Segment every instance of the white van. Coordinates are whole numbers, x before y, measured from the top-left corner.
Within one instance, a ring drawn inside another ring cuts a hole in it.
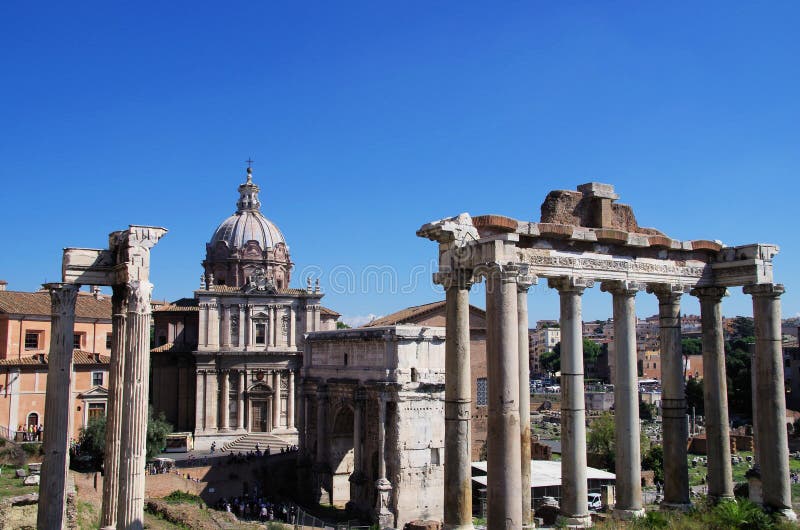
[[[601,509],[602,507],[601,495],[598,493],[588,493],[588,509],[591,511],[596,511]]]

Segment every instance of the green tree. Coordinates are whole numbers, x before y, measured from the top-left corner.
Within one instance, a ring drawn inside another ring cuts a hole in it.
[[[640,419],[647,421],[653,421],[657,415],[656,406],[652,404],[647,403],[640,399],[639,402],[639,415]]]
[[[613,414],[610,412],[604,412],[591,422],[589,431],[587,437],[587,448],[588,452],[600,455],[603,459],[606,468],[611,470],[614,466],[615,454],[615,423]]]
[[[685,392],[687,403],[687,412],[691,414],[694,406],[695,413],[698,415],[704,415],[704,409],[703,386],[703,381],[695,378],[690,378],[686,383]]]
[[[602,346],[596,342],[583,338],[582,344],[583,348],[583,355],[584,365],[594,365],[602,352]],[[559,342],[554,347],[552,352],[548,352],[540,356],[540,363],[547,370],[554,373],[560,370],[560,355],[561,343]],[[551,369],[551,367],[556,369]]]
[[[352,327],[347,324],[343,322],[339,321],[337,321],[336,324],[336,329],[349,329]]]
[[[733,330],[732,337],[735,338],[742,338],[751,337],[755,335],[754,321],[752,317],[738,316],[734,318],[732,325]]]
[[[654,473],[654,480],[661,483],[664,483],[664,458],[663,447],[660,445],[654,445],[645,453],[643,453],[642,464],[642,468],[645,470],[652,470]]]
[[[702,343],[701,339],[691,338],[684,338],[681,342],[683,355],[698,355],[702,353]]]
[[[543,369],[548,373],[553,374],[560,371],[560,353],[554,349],[553,351],[547,352],[540,355],[540,364]]]
[[[88,425],[81,428],[79,439],[80,449],[82,453],[91,455],[98,462],[103,460],[105,449],[106,416],[91,419]],[[166,445],[166,438],[173,430],[172,425],[167,422],[163,412],[155,413],[151,405],[148,410],[148,418],[146,444],[146,459],[151,459],[158,455]]]

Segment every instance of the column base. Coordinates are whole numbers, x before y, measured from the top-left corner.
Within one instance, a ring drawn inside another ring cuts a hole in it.
[[[620,509],[614,508],[612,514],[612,518],[619,520],[631,520],[636,518],[645,517],[645,511],[643,508],[637,509]]]
[[[785,518],[789,521],[796,522],[798,518],[797,514],[791,509],[777,509],[772,512],[775,513]]]
[[[692,509],[692,505],[690,502],[686,503],[673,503],[664,501],[660,503],[660,510],[664,511],[688,512]]]
[[[561,526],[568,527],[578,527],[587,528],[592,526],[592,520],[590,515],[586,514],[587,515],[575,515],[571,516],[565,515],[559,515],[557,520],[557,524]]]

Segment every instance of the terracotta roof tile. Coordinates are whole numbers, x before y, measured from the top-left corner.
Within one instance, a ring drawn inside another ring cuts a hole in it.
[[[190,311],[199,311],[198,301],[193,298],[182,298],[176,301],[157,307],[159,308],[153,308],[153,312],[159,312]]]
[[[205,292],[210,292],[208,291],[217,292],[236,293],[240,292],[245,293],[242,288],[233,286],[221,285],[215,285],[209,290],[201,289],[198,291]],[[282,288],[280,289],[276,289],[277,294],[308,294],[307,290],[303,289],[289,288]]]
[[[364,327],[370,327],[389,326],[399,324],[416,324],[417,318],[438,310],[445,310],[445,300],[421,305],[409,307],[396,312],[376,319],[363,326]],[[479,313],[485,317],[485,311],[470,304],[470,311]]]
[[[83,366],[84,365],[108,365],[110,362],[110,357],[102,354],[97,356],[93,353],[75,349],[73,352],[73,361],[75,365]],[[0,366],[46,366],[48,362],[48,358],[47,354],[43,354],[43,361],[41,356],[42,354],[38,354],[18,359],[6,359],[0,360]]]
[[[151,349],[151,353],[190,353],[194,350],[190,345],[170,343],[165,344]]]
[[[51,316],[50,294],[46,291],[34,292],[0,291],[0,313],[41,316]],[[103,295],[99,299],[88,293],[80,293],[76,302],[76,318],[105,319],[110,321],[112,316],[110,296]]]
[[[320,313],[323,315],[333,316],[337,317],[341,316],[341,314],[332,310],[332,309],[322,306],[320,308]]]

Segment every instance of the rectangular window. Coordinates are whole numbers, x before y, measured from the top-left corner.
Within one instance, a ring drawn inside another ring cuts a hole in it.
[[[25,349],[39,349],[39,342],[40,332],[36,331],[32,332],[25,332]]]
[[[105,403],[88,403],[88,420],[90,421],[96,418],[100,418],[105,416]]]
[[[84,334],[82,333],[74,333],[73,338],[73,348],[76,349],[81,349],[82,347]]]
[[[487,406],[487,378],[477,378],[477,387],[476,406]]]
[[[113,333],[107,333],[106,336],[106,349],[110,351],[112,349]]]
[[[260,322],[255,323],[255,344],[262,345],[266,343],[266,323]]]
[[[103,384],[103,372],[93,372],[92,375],[92,385],[95,386],[102,386]]]

